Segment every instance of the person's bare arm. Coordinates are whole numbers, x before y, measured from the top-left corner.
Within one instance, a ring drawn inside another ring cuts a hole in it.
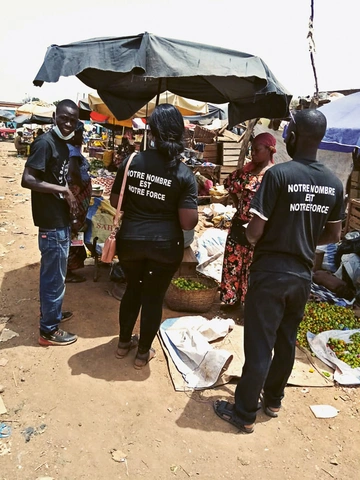
[[[239,199],[237,195],[233,193],[230,193],[229,195],[233,203],[235,208],[238,208],[239,203]]]
[[[246,236],[250,244],[254,246],[262,236],[266,222],[266,221],[262,219],[256,215],[254,215],[254,216],[250,221],[246,229]]]
[[[22,178],[21,185],[23,188],[27,188],[38,192],[47,193],[63,194],[70,207],[70,211],[76,211],[77,207],[77,203],[75,198],[68,185],[62,186],[53,184],[46,182],[41,179],[41,172],[30,167],[25,167]]]
[[[179,217],[180,225],[183,230],[191,230],[197,225],[198,221],[198,210],[196,209],[178,209],[178,213]]]
[[[330,222],[326,223],[319,239],[318,244],[319,245],[323,245],[340,242],[341,237],[342,223],[343,222],[340,221],[336,222]]]
[[[111,206],[114,206],[112,207],[117,208],[119,196],[119,194],[111,193],[110,196],[110,202]]]

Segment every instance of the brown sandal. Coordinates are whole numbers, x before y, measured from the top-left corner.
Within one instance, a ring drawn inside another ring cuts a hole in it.
[[[114,356],[118,359],[122,359],[126,357],[131,350],[137,347],[139,342],[139,338],[138,335],[133,335],[131,338],[130,342],[124,343],[120,342],[119,341],[117,350]]]
[[[140,370],[145,366],[155,357],[156,353],[154,349],[150,347],[149,351],[144,354],[139,354],[138,352],[135,358],[134,365],[134,369]]]

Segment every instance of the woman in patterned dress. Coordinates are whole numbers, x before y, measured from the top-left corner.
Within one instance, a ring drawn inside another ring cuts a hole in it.
[[[242,224],[248,223],[251,218],[250,209],[250,203],[261,183],[263,176],[267,169],[273,165],[273,155],[276,151],[276,141],[275,137],[268,133],[263,133],[256,136],[252,142],[251,154],[252,160],[241,168],[231,173],[224,181],[224,186],[228,191],[237,209],[234,215],[227,239],[225,248],[220,291],[221,309],[229,309],[244,303],[247,288],[249,273],[249,268],[252,261],[253,253],[253,247],[246,241],[245,237],[241,238],[237,233]]]

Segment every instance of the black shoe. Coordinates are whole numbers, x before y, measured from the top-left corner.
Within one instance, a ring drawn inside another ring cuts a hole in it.
[[[62,345],[68,345],[73,343],[77,341],[77,335],[58,329],[56,330],[51,332],[44,332],[40,331],[40,334],[38,342],[41,346]]]
[[[65,283],[81,283],[86,281],[86,278],[80,275],[70,272],[68,272],[65,279]]]
[[[62,313],[62,317],[60,321],[60,322],[64,323],[63,322],[70,320],[73,316],[73,312],[69,311],[63,311]]]

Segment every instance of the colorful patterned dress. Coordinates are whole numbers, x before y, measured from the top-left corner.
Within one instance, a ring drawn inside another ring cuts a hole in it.
[[[227,305],[234,305],[240,302],[244,303],[248,283],[249,271],[253,255],[253,246],[241,246],[228,236],[225,247],[222,275],[222,279],[220,289],[220,298],[221,302]],[[264,174],[267,169],[266,167],[259,173],[254,175],[251,171],[246,173],[241,169],[235,171],[228,176],[224,181],[224,185],[230,194],[236,194],[239,200],[238,207],[234,217],[247,222],[253,217],[249,212],[250,208],[250,203],[261,183]]]

